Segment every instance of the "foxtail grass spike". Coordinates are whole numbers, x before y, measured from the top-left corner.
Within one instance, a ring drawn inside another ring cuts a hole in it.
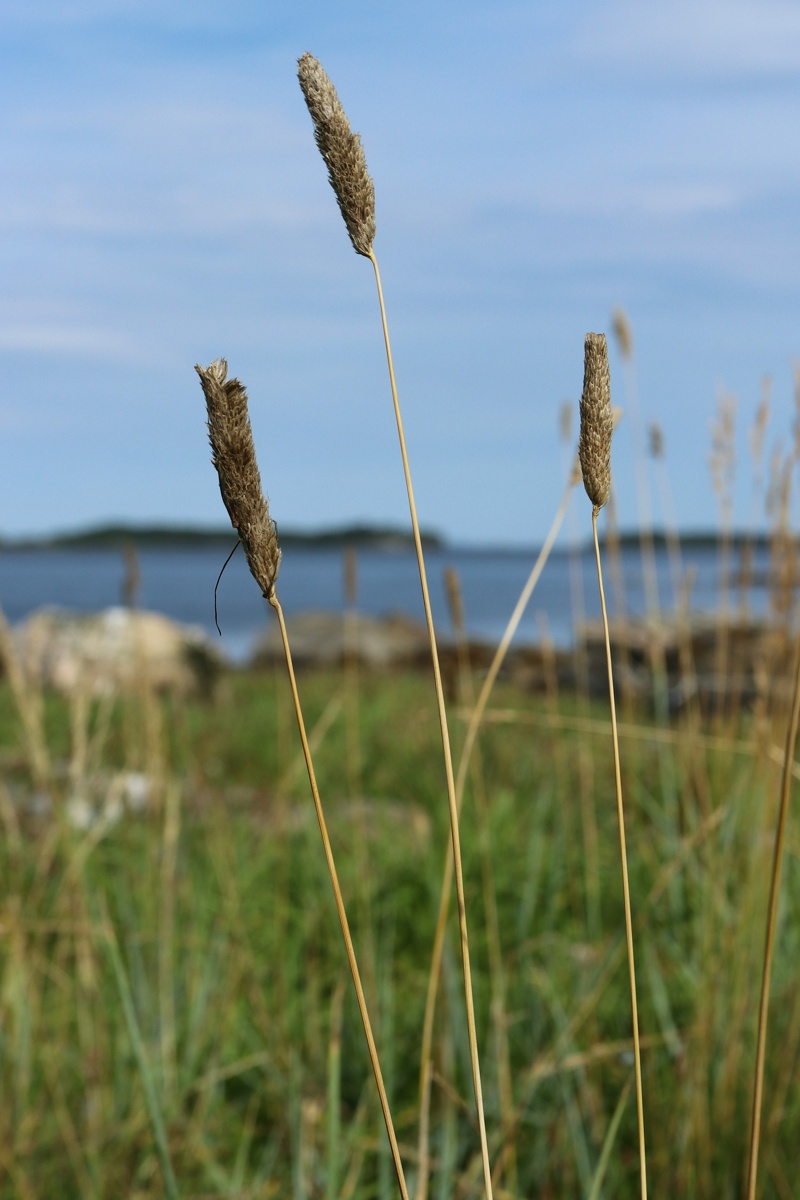
[[[596,510],[602,508],[609,499],[611,478],[610,455],[613,420],[610,399],[610,378],[606,337],[601,334],[588,333],[585,339],[584,385],[580,406],[579,454],[585,489]]]
[[[631,1007],[639,1144],[641,1200],[647,1200],[647,1171],[638,1012],[630,891],[628,873],[621,771],[611,648],[597,525],[599,512],[610,496],[610,448],[615,419],[619,419],[610,402],[610,378],[606,339],[604,335],[589,333],[585,339],[584,387],[580,405],[579,457],[585,489],[593,505],[592,528],[606,653],[622,879]]]
[[[219,359],[206,368],[196,366],[206,400],[212,460],[218,474],[220,490],[225,507],[243,545],[250,570],[265,598],[269,600],[273,595],[281,558],[276,527],[270,516],[267,502],[263,495],[249,418],[247,395],[244,385],[237,379],[227,380],[227,360]]]
[[[367,168],[364,151],[359,134],[353,132],[334,86],[321,64],[309,53],[304,53],[298,61],[298,77],[315,129],[315,140],[328,169],[329,181],[334,190],[352,245],[357,253],[367,258],[370,254],[376,231],[374,185]]]

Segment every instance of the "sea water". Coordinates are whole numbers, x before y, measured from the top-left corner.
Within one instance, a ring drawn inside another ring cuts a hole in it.
[[[221,639],[214,624],[214,586],[227,553],[218,547],[177,547],[138,550],[139,588],[136,605],[203,628],[233,662],[244,662],[272,614],[249,574],[242,549],[233,556],[218,587],[217,606]],[[13,624],[46,605],[87,613],[121,603],[126,573],[124,556],[115,548],[7,550],[0,552],[0,606]],[[536,550],[499,550],[434,547],[425,553],[434,618],[440,638],[453,636],[443,576],[447,567],[456,568],[461,582],[466,625],[471,639],[497,643],[536,559]],[[586,545],[572,551],[558,549],[551,555],[520,624],[516,642],[539,642],[549,637],[557,647],[570,644],[578,621],[600,616],[594,549]],[[356,551],[358,610],[376,616],[398,613],[423,621],[418,571],[413,550],[366,547]],[[286,616],[305,610],[344,610],[343,554],[340,549],[288,547],[283,555],[277,588]],[[721,566],[717,549],[708,545],[685,548],[677,565],[662,547],[654,551],[659,604],[662,612],[675,612],[681,588],[687,588],[692,610],[714,613],[720,607]],[[604,550],[604,580],[610,612],[620,609],[620,591],[625,613],[645,613],[647,602],[639,547],[627,545],[620,553],[616,572],[613,558]],[[731,609],[746,603],[750,614],[762,615],[768,607],[764,581],[768,565],[767,550],[757,546],[752,563],[754,581],[746,595],[732,583],[725,596]],[[728,566],[735,577],[739,553],[734,551]]]

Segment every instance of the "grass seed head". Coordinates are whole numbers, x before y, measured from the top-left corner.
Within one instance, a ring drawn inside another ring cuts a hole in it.
[[[612,325],[621,355],[626,359],[631,359],[633,355],[633,341],[631,328],[626,312],[620,307],[613,309],[612,318]]]
[[[583,392],[580,404],[580,421],[579,454],[585,489],[595,508],[599,509],[608,501],[611,481],[610,454],[613,420],[610,398],[610,378],[606,337],[601,334],[588,333],[585,340],[585,359]]]
[[[650,454],[653,459],[660,459],[664,457],[664,441],[662,427],[655,421],[649,425],[649,446]]]
[[[360,136],[353,132],[333,84],[318,60],[306,52],[298,61],[298,78],[314,125],[316,143],[328,169],[329,181],[334,190],[352,245],[358,254],[369,257],[376,232],[374,185],[368,171]]]
[[[239,534],[252,575],[268,600],[273,594],[281,557],[276,527],[270,516],[267,502],[263,494],[250,423],[246,389],[238,379],[227,380],[227,361],[220,358],[206,368],[196,366],[206,400],[212,460],[218,474],[221,495],[232,524]]]

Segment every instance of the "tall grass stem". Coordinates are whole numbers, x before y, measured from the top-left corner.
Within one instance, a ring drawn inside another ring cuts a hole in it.
[[[568,482],[544,544],[518,599],[493,658],[475,704],[472,708],[461,752],[455,786],[457,812],[460,813],[471,758],[486,707],[501,667],[528,603],[559,533],[577,477],[574,472]],[[421,1113],[418,1150],[420,1163],[425,1164],[428,1158],[428,1119],[432,1081],[430,1061],[435,1013],[453,874],[453,857],[448,853],[444,863],[438,913],[429,973],[422,1037],[420,1079]],[[426,1191],[417,1192],[417,1200],[425,1200]],[[425,1176],[420,1166],[420,1179]]]
[[[349,964],[384,1119],[399,1187],[403,1200],[409,1199],[396,1136],[362,984],[356,956],[334,860],[304,721],[283,611],[274,589],[268,600],[275,611],[278,619],[296,718],[318,822]]]
[[[459,819],[449,734],[439,660],[421,539],[397,389],[378,261],[371,248],[368,255],[373,265],[378,295],[391,389],[409,505],[424,608],[429,636],[446,777],[459,922],[469,1046],[487,1200],[492,1200],[493,1194],[485,1121],[472,986],[467,921],[459,831]]]
[[[597,525],[598,507],[593,505],[592,517],[594,545],[606,648],[615,778],[624,902],[626,941],[630,986],[639,1143],[641,1198],[647,1200],[647,1188],[643,1098],[636,984],[630,894],[628,874],[620,760],[608,618],[603,581]]]
[[[491,836],[488,790],[479,742],[476,741],[471,770],[472,790],[477,820],[482,872],[484,905],[491,985],[491,1012],[494,1035],[499,1112],[501,1132],[512,1126],[513,1118],[512,1071],[508,1032],[509,1024],[506,1006],[507,987],[502,952],[501,924],[491,854]],[[458,697],[461,704],[470,711],[475,707],[475,693],[460,578],[456,569],[450,566],[445,573],[445,581],[455,639],[458,665]],[[494,1179],[504,1178],[511,1193],[517,1193],[516,1148],[513,1140],[508,1140],[494,1164]],[[461,806],[457,781],[456,792],[460,816]]]

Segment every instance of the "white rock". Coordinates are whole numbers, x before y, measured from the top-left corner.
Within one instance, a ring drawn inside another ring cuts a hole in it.
[[[14,628],[16,646],[24,673],[41,685],[67,693],[80,692],[98,696],[133,690],[141,686],[184,694],[210,688],[222,665],[222,658],[202,629],[177,624],[160,614],[113,607],[96,614],[81,614],[55,609],[40,609]]]

